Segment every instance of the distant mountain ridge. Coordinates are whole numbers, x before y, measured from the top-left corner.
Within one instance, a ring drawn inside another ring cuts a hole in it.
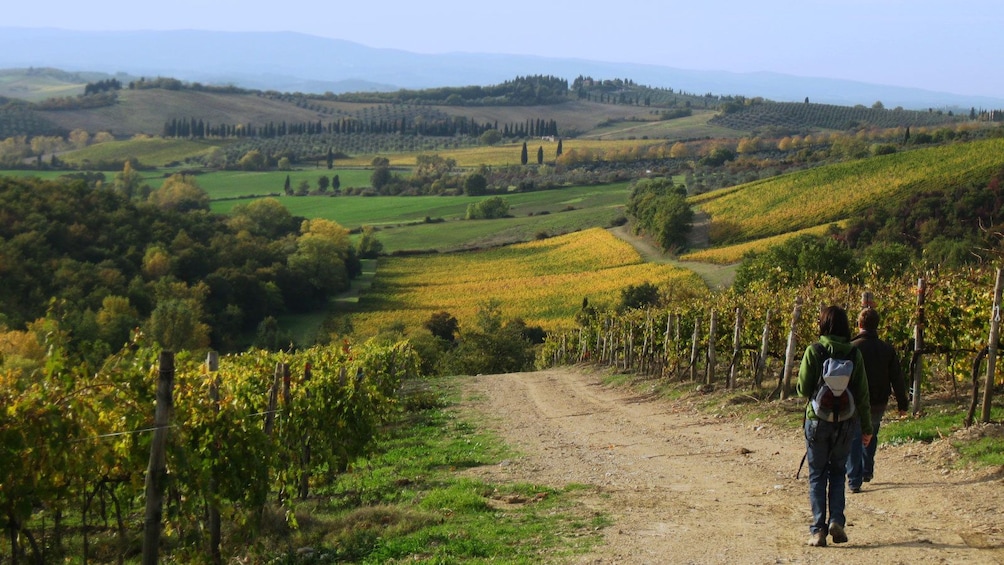
[[[800,77],[769,72],[748,73],[696,70],[627,63],[613,63],[534,56],[475,53],[419,54],[399,50],[372,48],[348,41],[288,32],[146,31],[89,32],[44,28],[0,27],[0,68],[53,67],[71,71],[91,71],[153,77],[162,76],[213,84],[232,84],[246,88],[307,93],[373,91],[495,84],[522,75],[554,75],[572,80],[580,74],[600,79],[629,78],[637,83],[701,94],[757,96],[779,101],[810,101],[844,105],[883,103],[887,108],[930,109],[1003,108],[1004,98],[972,96],[835,79]]]

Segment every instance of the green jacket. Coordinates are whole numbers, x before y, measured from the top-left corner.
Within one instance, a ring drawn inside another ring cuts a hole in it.
[[[854,362],[854,368],[848,388],[853,397],[861,426],[862,434],[871,434],[872,426],[871,421],[869,391],[863,356],[857,350]],[[811,398],[814,393],[822,371],[822,359],[811,345],[806,348],[800,365],[797,392],[800,397]],[[833,356],[844,357],[848,354],[852,346],[848,340],[837,336],[820,336],[819,341]],[[806,407],[806,418],[815,419],[816,415],[810,401]]]

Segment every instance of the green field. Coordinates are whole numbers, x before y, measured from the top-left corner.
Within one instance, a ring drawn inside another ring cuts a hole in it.
[[[607,226],[620,215],[629,195],[628,182],[608,185],[584,186],[526,193],[514,193],[504,196],[511,206],[510,218],[495,220],[463,220],[468,206],[481,199],[465,196],[352,197],[280,197],[279,201],[295,216],[330,219],[349,229],[370,225],[381,229],[378,237],[387,252],[406,250],[452,250],[464,248],[490,246],[533,239],[539,233],[553,235],[595,227]],[[213,201],[212,210],[228,214],[234,207],[252,201],[248,199]],[[425,223],[427,218],[444,220],[434,223]]]
[[[142,165],[159,167],[182,163],[187,159],[204,155],[220,142],[181,140],[157,138],[144,138],[94,144],[60,157],[65,162],[84,168],[90,163],[111,162],[121,162],[133,157]]]
[[[306,180],[314,191],[317,187],[317,180],[322,176],[326,176],[330,179],[338,175],[341,189],[369,187],[372,171],[363,169],[330,169],[309,167],[286,171],[255,172],[245,171],[220,171],[197,175],[195,179],[197,184],[207,192],[212,200],[221,200],[252,196],[259,196],[271,194],[283,194],[285,179],[289,175],[291,187],[295,190],[301,181]],[[160,182],[150,181],[151,186],[159,186]]]

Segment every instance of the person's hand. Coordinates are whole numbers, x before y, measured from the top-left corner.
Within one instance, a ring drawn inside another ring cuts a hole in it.
[[[863,434],[862,437],[862,442],[865,447],[869,446],[873,438],[873,434]]]

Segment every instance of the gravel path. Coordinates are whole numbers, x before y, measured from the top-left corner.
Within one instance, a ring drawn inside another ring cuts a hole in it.
[[[805,446],[800,433],[713,417],[696,411],[683,402],[671,402],[631,388],[603,386],[599,374],[587,368],[566,368],[539,372],[471,377],[464,384],[464,410],[497,431],[522,456],[499,464],[470,471],[481,479],[498,482],[534,482],[560,488],[571,483],[590,485],[581,498],[588,508],[612,517],[613,525],[604,530],[605,543],[576,563],[1004,563],[1004,517],[1004,482],[1000,470],[948,470],[946,442],[880,447],[876,478],[859,494],[846,494],[849,543],[821,548],[807,548],[809,509],[804,469],[800,481],[793,478]]]

